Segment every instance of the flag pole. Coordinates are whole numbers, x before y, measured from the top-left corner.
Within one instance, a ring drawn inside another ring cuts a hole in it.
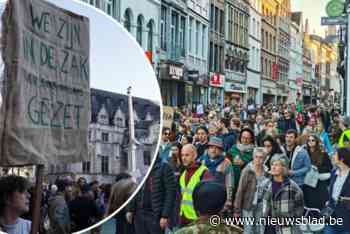
[[[36,175],[35,190],[33,195],[34,197],[33,202],[34,200],[32,214],[32,219],[31,234],[37,234],[39,233],[40,215],[40,211],[42,196],[42,187],[44,172],[44,165],[37,165],[36,168]]]

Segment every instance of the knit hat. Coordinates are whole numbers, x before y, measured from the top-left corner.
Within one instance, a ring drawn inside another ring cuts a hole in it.
[[[223,141],[222,139],[218,137],[213,136],[211,137],[210,138],[208,144],[208,146],[215,146],[222,149],[224,148],[223,145]]]
[[[350,127],[350,116],[346,116],[343,118],[344,124],[346,127]]]
[[[211,181],[201,181],[195,188],[193,192],[193,201],[194,209],[200,214],[212,215],[217,214],[221,211],[226,201],[227,196],[225,190],[224,186],[218,183]]]
[[[274,154],[271,159],[270,162],[271,166],[273,162],[278,161],[283,165],[281,166],[288,168],[289,164],[289,160],[287,156],[284,154]]]

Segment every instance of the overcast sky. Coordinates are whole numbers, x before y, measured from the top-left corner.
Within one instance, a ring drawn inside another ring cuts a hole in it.
[[[91,39],[90,56],[90,61],[91,87],[119,93],[126,94],[128,86],[132,86],[132,92],[133,96],[149,99],[161,103],[161,97],[159,87],[154,72],[143,51],[138,45],[135,39],[130,36],[125,29],[114,20],[99,10],[89,5],[79,1],[67,0],[46,0],[58,6],[82,15],[89,17],[90,21],[90,35]],[[0,0],[1,3],[7,0]]]
[[[325,26],[321,26],[321,17],[326,16],[325,10],[327,3],[331,0],[291,0],[292,10],[293,11],[302,11],[303,13],[304,23],[305,25],[305,19],[308,18],[309,20],[309,27],[310,33],[314,33],[314,29],[317,32],[315,33],[321,36],[324,36],[325,31],[326,27]]]

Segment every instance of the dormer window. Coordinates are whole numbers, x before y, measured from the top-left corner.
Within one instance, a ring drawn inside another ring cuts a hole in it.
[[[147,112],[145,120],[148,121],[153,121],[153,118],[151,114],[149,113],[151,112]]]
[[[125,117],[120,108],[116,111],[114,118],[114,122],[115,126],[120,127],[125,127]]]
[[[105,106],[103,105],[98,115],[98,122],[101,124],[108,125],[108,121],[109,117],[107,112]]]

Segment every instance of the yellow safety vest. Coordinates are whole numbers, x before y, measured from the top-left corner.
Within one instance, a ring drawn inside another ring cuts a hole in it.
[[[180,215],[190,220],[197,220],[198,218],[193,206],[193,201],[192,197],[193,191],[196,185],[201,181],[201,177],[204,171],[208,170],[206,166],[205,165],[201,165],[192,176],[189,181],[189,182],[186,187],[185,181],[186,175],[186,171],[184,171],[180,178],[180,183],[182,198],[180,209]]]
[[[350,129],[348,130],[346,130],[344,131],[339,139],[338,144],[339,147],[348,147],[350,146],[349,142],[348,144],[345,144],[345,140],[344,137],[345,139],[345,135],[350,142]]]

